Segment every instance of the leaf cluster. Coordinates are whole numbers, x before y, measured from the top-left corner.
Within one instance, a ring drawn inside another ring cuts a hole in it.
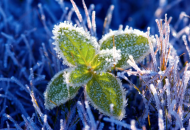
[[[134,30],[114,31],[107,34],[100,40],[98,45],[98,41],[82,28],[74,26],[69,22],[65,22],[55,26],[53,31],[54,37],[55,42],[53,44],[55,45],[55,49],[59,57],[63,59],[63,63],[71,67],[62,71],[55,75],[50,82],[47,87],[45,94],[45,105],[47,109],[51,109],[64,103],[76,95],[80,87],[84,87],[85,94],[89,102],[97,109],[104,114],[110,116],[114,117],[117,119],[121,119],[126,115],[124,110],[126,102],[125,97],[125,92],[123,88],[119,79],[108,71],[116,67],[126,68],[130,67],[126,61],[129,59],[129,55],[132,55],[136,61],[140,61],[144,59],[145,56],[149,54],[149,49],[148,40],[146,34],[138,30]],[[113,109],[109,106],[113,106]]]

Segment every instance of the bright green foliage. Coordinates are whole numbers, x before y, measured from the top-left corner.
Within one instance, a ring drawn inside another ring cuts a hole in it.
[[[64,103],[70,99],[74,98],[74,97],[77,93],[80,87],[75,87],[69,86],[65,83],[63,81],[64,79],[63,74],[67,71],[64,71],[66,70],[62,71],[58,73],[53,77],[48,85],[45,94],[44,92],[45,100],[45,107],[48,109],[53,109],[55,107],[60,105]]]
[[[114,54],[114,49],[108,50],[109,49],[100,51],[100,53],[96,55],[91,64],[92,68],[93,68],[94,72],[100,73],[101,72],[106,72],[109,68],[110,70],[112,66],[113,67],[114,64],[117,64],[118,60],[120,60],[121,59],[120,54],[121,56],[120,51],[117,50],[116,49]]]
[[[100,111],[109,116],[111,116],[111,115],[118,119],[122,119],[124,115],[124,98],[123,100],[124,91],[121,86],[120,82],[111,74],[109,73],[102,73],[102,75],[93,75],[93,78],[88,82],[86,90],[88,97],[94,107],[98,109]],[[110,107],[110,103],[114,105],[112,114],[110,108]]]
[[[138,32],[137,35],[134,30],[133,32],[127,31],[123,31],[119,32],[115,31],[116,32],[111,32],[109,35],[108,33],[105,39],[104,37],[101,41],[101,45],[100,50],[102,50],[108,48],[110,49],[113,48],[113,37],[114,35],[114,40],[116,48],[121,50],[121,60],[117,63],[116,67],[120,67],[125,69],[126,68],[130,67],[127,61],[129,59],[129,55],[132,55],[135,61],[138,62],[143,60],[145,56],[146,56],[150,53],[148,40],[147,38],[142,32],[138,31],[135,31]],[[139,33],[140,32],[140,35]],[[142,33],[142,36],[141,34]]]
[[[70,22],[65,22],[55,26],[53,32],[55,41],[54,43],[56,52],[60,58],[63,58],[64,64],[69,65],[70,69],[61,72],[55,75],[49,84],[45,93],[45,105],[47,109],[51,109],[65,102],[75,96],[80,86],[85,87],[84,90],[88,99],[92,105],[105,115],[112,116],[118,119],[122,119],[125,115],[123,114],[125,113],[124,109],[126,101],[125,100],[125,92],[121,85],[121,81],[108,72],[113,66],[125,68],[129,67],[127,62],[129,55],[132,55],[135,61],[137,62],[143,59],[149,53],[149,49],[148,40],[146,34],[137,30],[114,31],[107,34],[100,40],[100,46],[97,42],[95,38],[90,36],[89,33],[85,32],[83,28],[75,27]],[[113,106],[113,112],[110,107],[111,103]]]
[[[95,50],[93,46],[91,44],[90,46],[90,41],[84,37],[80,36],[81,35],[76,33],[78,32],[70,31],[67,30],[63,28],[59,31],[64,32],[64,35],[60,36],[60,39],[59,46],[67,60],[74,65],[78,64],[83,65],[88,65],[90,61],[91,61],[95,54]],[[85,41],[87,42],[84,42]]]
[[[79,66],[74,69],[73,70],[73,71],[69,73],[68,80],[70,81],[68,81],[70,85],[75,86],[81,86],[85,84],[92,78],[92,74],[91,71],[88,70],[86,66]]]
[[[66,64],[71,66],[84,65],[88,66],[90,62],[91,62],[95,55],[97,47],[95,42],[93,41],[94,39],[88,36],[89,34],[84,31],[83,28],[77,28],[72,26],[72,24],[62,23],[57,27],[57,25],[54,29],[56,30],[53,32],[55,36],[55,40],[56,40],[54,44],[56,44],[56,48],[60,56],[65,60]]]

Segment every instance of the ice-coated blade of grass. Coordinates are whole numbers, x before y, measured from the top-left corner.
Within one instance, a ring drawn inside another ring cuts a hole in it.
[[[88,70],[87,66],[79,66],[75,68],[70,69],[73,70],[69,73],[68,74],[67,83],[71,86],[75,86],[73,87],[77,86],[81,86],[87,83],[92,77],[92,72],[91,74],[90,70]]]
[[[113,67],[114,64],[118,64],[117,63],[121,58],[120,50],[108,49],[104,50],[101,50],[99,54],[96,55],[91,64],[92,67],[94,71],[98,73],[102,72],[106,72],[109,68],[110,70],[112,66]],[[114,52],[115,50],[115,54]]]
[[[63,70],[63,71],[58,72],[51,80],[48,85],[44,94],[45,98],[45,105],[46,109],[51,110],[49,109],[53,109],[55,107],[60,105],[73,98],[74,98],[78,91],[80,87],[72,87],[67,85],[64,81],[65,81],[64,76],[63,78],[64,72],[65,74],[67,70]]]
[[[105,35],[100,41],[100,50],[106,49],[106,48],[110,49],[114,47],[112,46],[115,46],[117,50],[121,50],[121,60],[117,63],[116,67],[126,68],[130,67],[128,63],[126,62],[129,58],[129,55],[132,55],[135,61],[138,62],[143,60],[150,52],[149,44],[148,41],[147,34],[139,30],[135,30],[124,29],[126,30],[113,31]],[[150,37],[150,41],[154,43],[155,42],[153,37]]]
[[[124,117],[125,113],[124,106],[125,108],[125,96],[124,91],[121,85],[121,82],[111,74],[109,73],[101,73],[103,74],[99,75],[94,74],[92,78],[88,83],[86,87],[87,97],[88,99],[94,107],[104,114],[110,116],[114,117],[117,119],[121,119]],[[113,111],[111,112],[110,108],[110,104],[113,104]]]
[[[91,62],[98,50],[99,46],[97,43],[96,39],[93,37],[91,37],[89,33],[84,31],[84,29],[80,27],[76,27],[76,25],[73,26],[71,22],[70,24],[68,21],[63,22],[65,23],[60,23],[59,25],[55,25],[53,31],[54,37],[53,37],[55,41],[54,44],[56,47],[54,48],[59,56],[60,57],[64,59],[63,63],[70,66],[84,65],[88,66],[90,62]]]

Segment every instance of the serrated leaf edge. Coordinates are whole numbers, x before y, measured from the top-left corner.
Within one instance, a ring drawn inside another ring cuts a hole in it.
[[[83,81],[83,82],[75,84],[71,83],[70,81],[69,83],[69,78],[72,71],[76,71],[74,70],[78,68],[76,67],[71,67],[73,68],[69,68],[67,73],[65,75],[66,79],[65,77],[65,81],[69,86],[76,87],[82,86],[88,83],[88,81],[92,79],[92,75],[91,78],[88,79]]]
[[[77,91],[76,94],[74,94],[66,99],[62,100],[64,99],[60,100],[60,102],[59,103],[55,105],[56,104],[51,103],[51,105],[49,104],[48,103],[46,99],[49,99],[47,97],[47,93],[50,89],[50,84],[52,84],[52,82],[53,82],[55,78],[58,78],[56,77],[60,75],[60,74],[65,72],[69,70],[67,69],[65,69],[57,73],[55,74],[57,75],[54,75],[50,82],[48,84],[46,88],[46,91],[44,93],[44,97],[45,101],[44,105],[47,110],[50,110],[56,107],[61,105],[62,104],[66,103],[67,101],[74,98],[77,94]],[[67,85],[66,82],[65,84]],[[64,80],[64,77],[63,78]],[[64,81],[63,82],[64,84]]]
[[[126,116],[125,113],[125,108],[127,105],[126,94],[126,90],[122,87],[122,83],[120,79],[115,77],[115,76],[113,74],[109,73],[110,74],[116,78],[117,82],[118,81],[120,88],[122,92],[123,101],[123,105],[121,115],[119,117],[115,116],[112,115],[106,112],[101,109],[96,105],[95,104],[88,95],[86,89],[86,85],[85,88],[85,94],[87,99],[92,106],[103,114],[110,117],[114,117],[116,119],[121,120]]]
[[[65,35],[60,33],[61,32],[57,32],[62,28],[68,28],[70,30],[74,30],[82,35],[87,38],[90,42],[93,47],[94,45],[96,55],[99,51],[99,47],[100,47],[95,37],[91,36],[90,36],[89,32],[87,32],[81,27],[77,27],[76,23],[74,26],[71,22],[67,21],[63,21],[65,22],[60,22],[60,24],[59,25],[55,25],[52,31],[53,35],[53,37],[52,37],[55,41],[51,44],[55,45],[54,49],[56,52],[58,56],[58,58],[62,58],[63,60],[63,64],[71,67],[74,67],[74,65],[73,65],[67,61],[66,57],[63,54],[59,46],[59,38],[57,38],[61,35]]]

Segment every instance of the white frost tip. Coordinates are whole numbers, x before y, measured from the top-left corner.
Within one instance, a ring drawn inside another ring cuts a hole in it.
[[[111,5],[110,8],[112,11],[114,9],[114,5]]]
[[[147,30],[150,30],[150,27],[147,27]]]
[[[107,39],[114,36],[122,35],[129,34],[133,34],[137,36],[137,37],[141,35],[142,36],[146,38],[148,38],[146,33],[144,33],[144,32],[137,29],[129,29],[129,26],[126,26],[125,30],[113,31],[110,32],[104,35],[99,42],[100,42],[100,47],[102,43]],[[152,42],[156,42],[155,38],[153,37],[155,36],[148,36],[150,37]],[[153,43],[152,43],[153,45],[155,44]]]
[[[186,35],[183,35],[182,38],[184,40],[186,40]]]
[[[70,0],[72,4],[76,14],[80,22],[84,21],[82,19],[82,15],[81,15],[79,10],[77,6],[73,0]]]
[[[114,104],[110,104],[110,108],[111,114],[113,111]]]
[[[157,93],[155,88],[153,84],[152,85],[151,83],[150,88],[154,95],[155,94]]]

